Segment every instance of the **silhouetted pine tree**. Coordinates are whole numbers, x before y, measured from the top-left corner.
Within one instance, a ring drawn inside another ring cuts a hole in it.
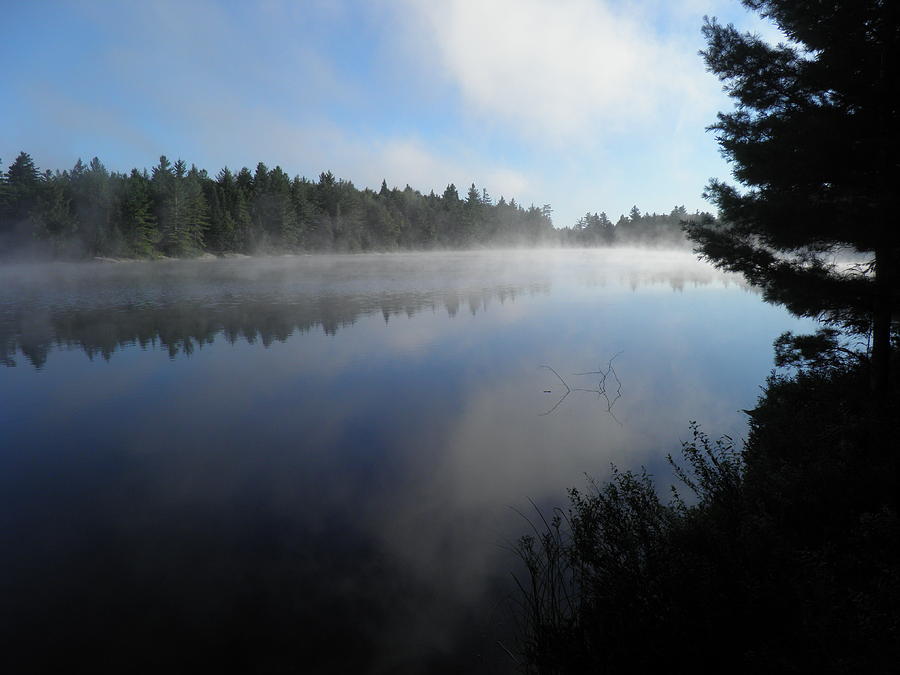
[[[735,111],[720,114],[712,128],[742,190],[716,179],[709,184],[705,195],[719,207],[725,226],[693,225],[689,234],[705,256],[722,268],[743,273],[750,282],[762,288],[766,300],[782,303],[798,315],[822,317],[872,337],[873,388],[883,394],[888,387],[892,321],[898,306],[900,279],[896,272],[900,242],[896,218],[900,179],[900,110],[895,103],[900,65],[899,3],[876,0],[846,0],[827,3],[792,0],[745,0],[743,4],[775,22],[791,41],[774,47],[758,37],[708,19],[703,29],[709,47],[703,52],[708,68],[720,78],[736,104]],[[829,256],[843,246],[868,255],[870,263],[854,274],[843,273],[829,262]]]

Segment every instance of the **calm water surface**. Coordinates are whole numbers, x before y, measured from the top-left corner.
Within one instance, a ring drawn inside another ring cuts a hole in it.
[[[0,543],[2,659],[17,660],[15,672],[39,671],[49,665],[91,663],[95,672],[240,670],[244,672],[505,672],[515,665],[497,641],[512,647],[510,572],[517,564],[506,547],[528,528],[516,509],[563,504],[566,488],[608,476],[611,462],[624,469],[645,467],[666,481],[665,454],[677,450],[693,419],[713,436],[745,434],[744,408],[751,408],[772,365],[771,342],[782,331],[808,328],[737,282],[681,253],[613,250],[328,256],[197,262],[16,266],[0,269]],[[600,374],[613,361],[604,390]]]

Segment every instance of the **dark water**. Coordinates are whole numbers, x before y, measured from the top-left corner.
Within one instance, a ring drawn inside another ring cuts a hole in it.
[[[616,251],[335,256],[196,262],[22,266],[0,268],[0,487],[0,577],[2,656],[19,673],[86,664],[96,672],[505,672],[515,666],[498,641],[514,650],[509,602],[515,559],[505,547],[528,529],[518,510],[564,503],[566,488],[607,476],[612,461],[622,468],[646,467],[667,481],[664,456],[688,436],[688,421],[697,419],[712,436],[744,434],[743,408],[751,408],[771,364],[771,342],[782,331],[806,326],[687,254]],[[601,376],[572,374],[608,369],[604,396]]]

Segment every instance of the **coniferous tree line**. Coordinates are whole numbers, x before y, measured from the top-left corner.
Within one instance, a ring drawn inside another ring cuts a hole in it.
[[[270,168],[260,162],[254,171],[222,169],[214,176],[181,160],[171,163],[164,155],[150,171],[134,169],[129,173],[111,172],[96,158],[61,172],[40,171],[29,154],[22,152],[0,177],[0,256],[27,254],[68,258],[100,256],[151,258],[163,256],[187,257],[203,253],[261,253],[277,251],[354,251],[532,245],[600,246],[618,244],[676,245],[685,241],[680,227],[689,217],[683,207],[676,207],[669,215],[643,214],[636,207],[614,225],[605,214],[587,214],[571,228],[554,229],[550,205],[524,207],[513,199],[493,200],[487,191],[472,184],[463,196],[452,183],[439,196],[432,191],[427,196],[409,186],[389,188],[383,180],[380,190],[361,189],[327,171],[314,180],[288,174],[280,167]]]
[[[715,220],[711,214],[699,212],[689,214],[684,206],[675,206],[669,214],[643,213],[635,204],[627,215],[622,214],[614,224],[604,212],[586,213],[573,226],[559,230],[561,244],[569,246],[633,246],[678,247],[690,248],[690,243],[684,235],[683,227],[690,224]]]
[[[71,170],[41,173],[30,156],[22,152],[0,179],[0,244],[6,252],[25,247],[59,256],[125,256],[129,257],[190,256],[205,252],[218,253],[233,252],[252,253],[281,250],[348,251],[459,247],[546,243],[555,237],[549,207],[524,206],[501,197],[496,203],[473,184],[462,197],[452,183],[440,194],[424,195],[410,187],[390,189],[384,181],[379,191],[356,188],[353,183],[323,171],[317,180],[290,176],[280,167],[270,169],[260,162],[254,171],[222,169],[214,176],[181,160],[171,163],[164,155],[150,171],[134,169],[128,174],[109,172],[96,157],[88,165],[79,160]]]

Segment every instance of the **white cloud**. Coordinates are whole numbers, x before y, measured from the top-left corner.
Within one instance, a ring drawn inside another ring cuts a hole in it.
[[[503,196],[517,198],[521,200],[526,198],[532,191],[531,181],[522,173],[514,170],[501,168],[489,171],[486,176],[484,184],[491,187],[492,195],[495,199]]]
[[[242,111],[240,115],[215,115],[215,103],[200,102],[183,110],[197,120],[196,127],[205,147],[218,149],[210,152],[213,166],[229,165],[233,167],[262,160],[270,166],[279,164],[291,175],[299,173],[315,179],[320,171],[331,170],[339,177],[351,180],[359,187],[369,187],[377,190],[384,179],[389,186],[402,188],[407,184],[425,193],[432,190],[440,194],[451,181],[462,191],[472,182],[487,188],[492,195],[527,199],[531,182],[524,173],[482,155],[463,156],[453,148],[446,151],[431,147],[415,135],[408,134],[367,136],[356,134],[325,120],[298,124],[274,111],[260,107]]]
[[[453,162],[439,157],[431,152],[417,140],[405,138],[387,140],[373,147],[369,157],[365,158],[363,163],[366,173],[373,177],[379,173],[392,186],[402,187],[407,183],[415,183],[417,187],[439,191],[449,182],[449,177],[464,175],[460,166],[454,166]]]
[[[449,182],[454,182],[461,191],[472,182],[488,189],[493,196],[507,195],[521,199],[529,187],[529,180],[523,173],[482,158],[459,158],[429,149],[425,144],[415,138],[393,138],[376,143],[367,151],[360,152],[358,148],[354,153],[357,172],[371,184],[383,177],[391,185],[404,186],[407,182],[426,193],[430,188],[440,193]]]
[[[374,126],[366,120],[368,110],[378,111],[379,84],[355,78],[359,62],[344,73],[324,45],[330,31],[343,36],[352,10],[346,5],[324,2],[296,3],[274,0],[244,13],[208,0],[198,0],[187,5],[169,2],[109,7],[90,3],[79,9],[106,37],[86,52],[92,80],[105,83],[99,99],[58,84],[33,84],[20,94],[33,110],[30,135],[48,142],[32,141],[27,146],[44,166],[67,168],[79,156],[98,154],[115,171],[151,164],[162,153],[194,162],[214,173],[223,166],[253,166],[259,161],[313,178],[326,169],[363,187],[378,188],[383,178],[391,185],[441,192],[451,181],[462,187],[474,181],[494,194],[522,199],[530,181],[510,164],[461,143],[437,141],[413,126]],[[14,151],[1,148],[4,159]]]
[[[554,141],[568,141],[591,133],[630,130],[670,114],[673,108],[688,103],[690,107],[704,109],[713,103],[717,87],[705,76],[700,59],[680,41],[659,36],[637,8],[615,7],[610,3],[585,0],[496,0],[487,4],[476,0],[449,0],[439,3],[411,0],[407,5],[415,19],[418,48],[434,60],[441,73],[456,85],[468,109],[483,117],[515,125],[520,132]],[[692,29],[699,40],[699,24]]]
[[[73,53],[84,81],[56,78],[52,71],[33,70],[26,85],[12,89],[26,105],[6,113],[18,135],[14,147],[0,146],[0,157],[9,158],[22,147],[34,153],[39,165],[66,168],[79,156],[98,154],[112,170],[151,165],[162,152],[216,172],[222,166],[253,166],[260,161],[315,178],[324,169],[376,190],[381,182],[440,192],[451,181],[463,192],[470,183],[525,204],[552,203],[557,225],[571,225],[584,211],[605,210],[613,219],[636,203],[644,210],[669,210],[675,203],[702,209],[699,195],[708,177],[728,174],[704,128],[728,102],[698,56],[703,11],[750,29],[766,26],[736,3],[723,0],[558,0],[494,0],[479,4],[469,0],[394,0],[372,3],[272,0],[251,7],[205,0],[185,4],[163,0],[149,5],[86,3],[70,10],[93,25],[102,38]],[[38,51],[52,47],[54,35],[39,33]]]

